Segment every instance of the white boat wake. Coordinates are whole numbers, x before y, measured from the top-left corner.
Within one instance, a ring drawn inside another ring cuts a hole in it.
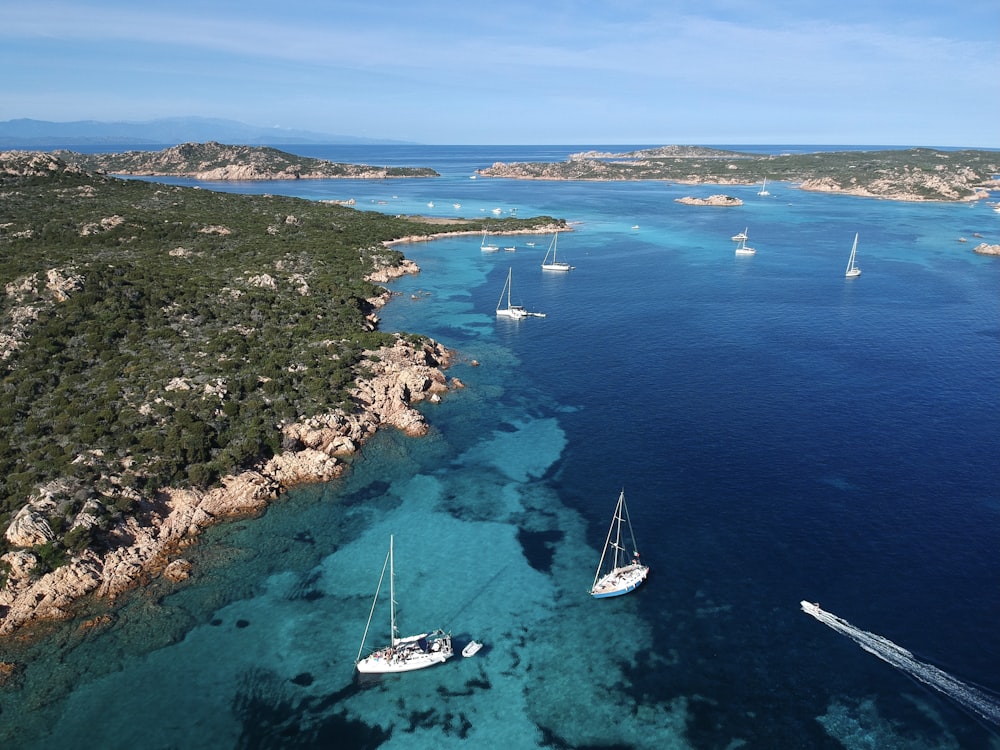
[[[932,665],[919,661],[906,649],[881,636],[859,629],[843,619],[821,609],[818,604],[801,601],[802,610],[841,634],[845,635],[867,651],[914,678],[946,695],[966,709],[1000,727],[1000,701],[985,691],[963,682]]]

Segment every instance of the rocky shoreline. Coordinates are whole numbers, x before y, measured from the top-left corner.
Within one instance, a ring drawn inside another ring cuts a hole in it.
[[[167,489],[152,497],[135,497],[139,511],[112,529],[108,537],[119,544],[101,556],[89,548],[54,570],[38,577],[33,573],[39,561],[30,548],[51,538],[45,514],[45,492],[17,514],[4,534],[14,549],[1,558],[11,568],[6,585],[0,592],[0,636],[8,636],[31,623],[72,618],[81,599],[92,595],[112,603],[118,596],[158,576],[179,582],[191,575],[191,564],[182,555],[206,527],[229,519],[257,515],[286,490],[299,484],[329,480],[341,475],[347,466],[341,459],[356,452],[380,427],[391,426],[415,437],[427,434],[426,420],[412,405],[425,399],[436,400],[451,388],[463,387],[457,379],[448,380],[444,373],[454,354],[433,340],[421,347],[398,337],[394,344],[374,351],[365,363],[371,374],[357,380],[353,395],[362,408],[352,415],[334,411],[281,427],[285,451],[253,469],[225,478],[211,490]],[[370,278],[378,284],[420,269],[411,261],[404,261],[399,267],[378,269]],[[372,303],[383,306],[390,296],[388,292]]]
[[[387,247],[391,247],[397,244],[404,244],[420,242],[426,242],[447,237],[470,236],[478,236],[482,235],[482,230],[478,228],[470,231],[452,231],[420,235],[412,235],[382,242]],[[572,232],[572,228],[563,223],[555,223],[531,228],[507,230],[499,230],[491,233],[498,236],[535,235],[559,232]],[[475,224],[479,226],[480,222],[472,220],[441,220],[440,223],[454,224],[459,223]],[[381,283],[389,279],[382,279],[377,275],[372,275],[368,279]],[[420,217],[422,221],[429,221],[424,217]],[[404,264],[413,263],[405,259]]]

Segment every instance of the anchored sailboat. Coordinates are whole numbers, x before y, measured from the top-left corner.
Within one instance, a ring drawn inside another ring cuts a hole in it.
[[[761,196],[765,196],[765,197],[770,195],[769,191],[767,191],[766,186],[766,177],[765,177],[761,188],[756,195]]]
[[[559,233],[555,232],[551,241],[545,257],[541,266],[542,270],[559,271],[568,271],[575,268],[567,262],[563,262],[557,261],[557,240]],[[551,253],[551,261],[548,260]]]
[[[746,242],[748,238],[748,233],[746,229],[735,237],[739,237],[738,243],[734,253],[737,255],[753,255],[757,252],[755,248],[747,246]]]
[[[495,252],[499,251],[499,246],[490,241],[489,242],[489,238],[488,231],[484,229],[483,234],[481,245],[481,250],[484,252]]]
[[[496,308],[496,317],[503,317],[515,320],[520,320],[526,317],[545,317],[545,313],[531,312],[527,311],[522,305],[515,305],[511,304],[511,294],[512,266],[508,273],[507,278]],[[506,297],[506,305],[503,304]]]
[[[356,663],[357,672],[367,674],[391,673],[417,670],[442,663],[453,655],[451,635],[441,630],[400,638],[396,623],[396,605],[394,583],[394,537],[390,535],[390,546],[382,571]],[[364,658],[361,657],[383,580],[386,572],[388,567],[390,578],[390,616],[391,636],[390,645],[372,652]]]
[[[856,254],[858,239],[858,233],[856,233],[845,275],[846,278],[855,278],[861,275],[861,271],[856,264]]]
[[[617,503],[604,548],[590,593],[594,598],[605,598],[623,595],[632,591],[644,582],[649,572],[649,566],[642,564],[636,544],[623,489]],[[623,525],[627,528],[629,539],[632,549],[631,558],[623,545]]]

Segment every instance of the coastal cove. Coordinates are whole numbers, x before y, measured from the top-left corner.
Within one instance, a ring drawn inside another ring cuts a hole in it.
[[[321,747],[336,739],[345,747],[428,748],[505,745],[511,747],[992,747],[998,732],[800,613],[799,600],[816,601],[968,681],[998,691],[1000,579],[994,548],[1000,521],[1000,311],[998,258],[974,254],[972,245],[1000,243],[1000,221],[988,204],[907,203],[801,191],[785,183],[724,187],[743,204],[722,208],[682,205],[677,198],[719,194],[719,186],[468,178],[491,163],[562,159],[569,149],[315,147],[315,155],[336,161],[432,167],[436,178],[203,183],[202,187],[249,194],[265,192],[320,201],[353,199],[361,210],[443,218],[555,216],[568,220],[558,251],[576,267],[569,275],[540,272],[549,233],[509,235],[510,252],[483,253],[477,233],[396,245],[421,271],[384,282],[393,296],[379,311],[381,331],[419,331],[451,352],[446,376],[465,385],[416,406],[429,428],[422,438],[382,429],[328,482],[292,489],[258,518],[211,527],[187,552],[192,575],[179,585],[160,579],[126,596],[106,619],[45,625],[45,639],[4,644],[5,657],[27,666],[0,690],[0,743],[47,748],[74,736],[99,747]],[[486,644],[480,654],[407,676],[358,683],[352,668],[390,533],[395,535],[403,627],[446,627],[459,648],[473,638]],[[640,590],[615,602],[587,596],[611,508],[623,486],[650,578]],[[493,307],[511,268],[520,302],[546,313],[544,320],[497,321]],[[731,236],[747,227],[758,252],[754,258],[734,258]],[[845,281],[842,273],[856,232],[862,277]]]

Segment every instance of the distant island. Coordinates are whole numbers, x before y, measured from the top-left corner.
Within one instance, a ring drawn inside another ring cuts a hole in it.
[[[1000,171],[1000,152],[981,150],[946,151],[922,148],[894,150],[823,152],[800,154],[762,155],[691,146],[665,146],[622,153],[586,152],[573,154],[564,162],[496,163],[477,172],[482,177],[551,180],[665,180],[688,184],[751,185],[765,180],[797,183],[799,189],[905,201],[972,201],[987,198],[989,190],[1000,189],[996,176]]]
[[[675,199],[675,202],[687,205],[702,206],[731,207],[743,206],[743,201],[735,197],[721,194],[717,194],[703,198],[698,198],[690,196]]]
[[[378,179],[412,177],[439,177],[435,170],[425,167],[379,167],[341,163],[315,158],[299,156],[271,147],[240,145],[226,145],[216,142],[186,143],[157,151],[134,150],[121,153],[86,154],[63,150],[51,152],[62,161],[88,171],[131,176],[166,176],[185,177],[206,181],[322,179]]]

